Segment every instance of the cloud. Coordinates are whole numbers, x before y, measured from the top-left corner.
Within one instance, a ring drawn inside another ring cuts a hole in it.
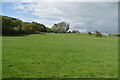
[[[0,2],[118,2],[120,0],[3,0]]]
[[[60,21],[65,21],[71,24],[70,25],[71,30],[74,29],[79,29],[79,30],[84,32],[91,31],[99,30],[103,33],[117,33],[118,25],[118,6],[117,2],[38,2],[30,2],[26,3],[17,3],[19,4],[13,3],[13,7],[14,9],[18,9],[20,13],[28,13],[38,17],[37,19],[33,19],[33,21],[41,22],[50,27],[55,23],[59,22]]]

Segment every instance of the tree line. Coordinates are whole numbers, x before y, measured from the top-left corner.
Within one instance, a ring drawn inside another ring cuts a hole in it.
[[[23,35],[32,34],[36,34],[44,32],[51,33],[80,33],[79,30],[76,30],[68,31],[70,27],[69,23],[64,22],[64,21],[57,23],[52,26],[52,28],[47,27],[43,24],[35,22],[23,22],[22,20],[11,17],[5,16],[0,16],[0,19],[3,19],[1,20],[2,22],[2,35],[14,35],[25,34]],[[96,38],[97,37],[102,37],[102,35],[100,31],[95,31]],[[115,35],[110,34],[109,36],[116,36],[120,37],[120,34],[113,34]],[[90,35],[92,35],[92,33],[90,32],[87,33]]]
[[[15,34],[13,35],[17,34],[15,35],[20,34],[31,34],[43,32],[48,32],[48,33],[52,32],[57,33],[66,33],[69,29],[69,23],[67,23],[63,21],[64,22],[60,22],[58,23],[53,25],[52,28],[47,27],[43,24],[35,22],[23,22],[22,20],[6,16],[0,16],[0,17],[2,20],[2,35],[11,35]]]

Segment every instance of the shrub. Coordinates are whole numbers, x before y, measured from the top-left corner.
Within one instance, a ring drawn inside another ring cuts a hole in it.
[[[72,30],[72,33],[80,33],[79,30]]]
[[[113,34],[113,36],[115,36],[120,37],[120,34]]]
[[[90,35],[92,35],[92,33],[90,32],[87,33]]]
[[[96,31],[95,30],[96,34],[95,33],[96,37],[102,37],[102,34],[98,31]]]
[[[71,33],[71,31],[68,31],[68,33]]]
[[[110,33],[109,36],[112,36]]]

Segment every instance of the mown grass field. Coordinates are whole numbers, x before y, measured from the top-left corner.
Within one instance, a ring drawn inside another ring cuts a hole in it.
[[[3,78],[117,78],[118,76],[118,39],[117,37],[105,36],[102,38],[100,38],[86,34],[72,33],[47,33],[43,34],[36,34],[24,36],[10,36],[4,37],[2,38],[3,44],[2,51],[3,49],[3,70]]]

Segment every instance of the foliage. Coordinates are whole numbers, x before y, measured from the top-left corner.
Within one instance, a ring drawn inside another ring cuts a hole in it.
[[[69,29],[69,23],[67,23],[63,21],[64,22],[60,22],[56,24],[55,23],[52,27],[52,30],[56,33],[66,33]]]
[[[120,34],[113,34],[113,36],[115,36],[120,37]]]
[[[30,22],[32,23],[27,22],[23,22],[20,20],[15,18],[4,16],[0,16],[2,19],[2,34],[4,35],[19,34],[32,34],[36,32],[36,31],[41,32],[49,32],[47,33],[53,32],[58,33],[56,32],[64,33],[68,31],[69,29],[69,24],[65,22],[62,22],[55,24],[54,25],[52,28],[49,28],[42,24],[35,22]]]
[[[53,32],[53,30],[51,28],[47,27],[46,26],[46,31],[49,33]]]
[[[72,30],[72,33],[80,33],[79,30]]]
[[[42,24],[40,24],[36,22],[29,23],[25,22],[22,24],[22,29],[25,33],[30,34],[34,33],[35,31],[46,32],[46,27]]]
[[[99,31],[95,31],[96,35],[95,33],[96,37],[102,37],[102,35]]]
[[[90,35],[92,35],[92,33],[90,32],[87,33]]]
[[[11,34],[16,33],[20,31],[21,31],[21,26],[22,28],[21,23],[22,21],[21,20],[17,20],[17,19],[5,16],[2,16],[2,33],[3,35],[7,34]]]
[[[30,23],[26,22],[22,22],[21,20],[15,18],[4,16],[0,16],[2,19],[2,35],[18,34],[31,34],[35,32],[35,31],[46,32],[49,32],[51,30],[49,29],[49,31],[47,31],[48,29],[47,27],[46,29],[46,26],[42,24],[35,22]]]

